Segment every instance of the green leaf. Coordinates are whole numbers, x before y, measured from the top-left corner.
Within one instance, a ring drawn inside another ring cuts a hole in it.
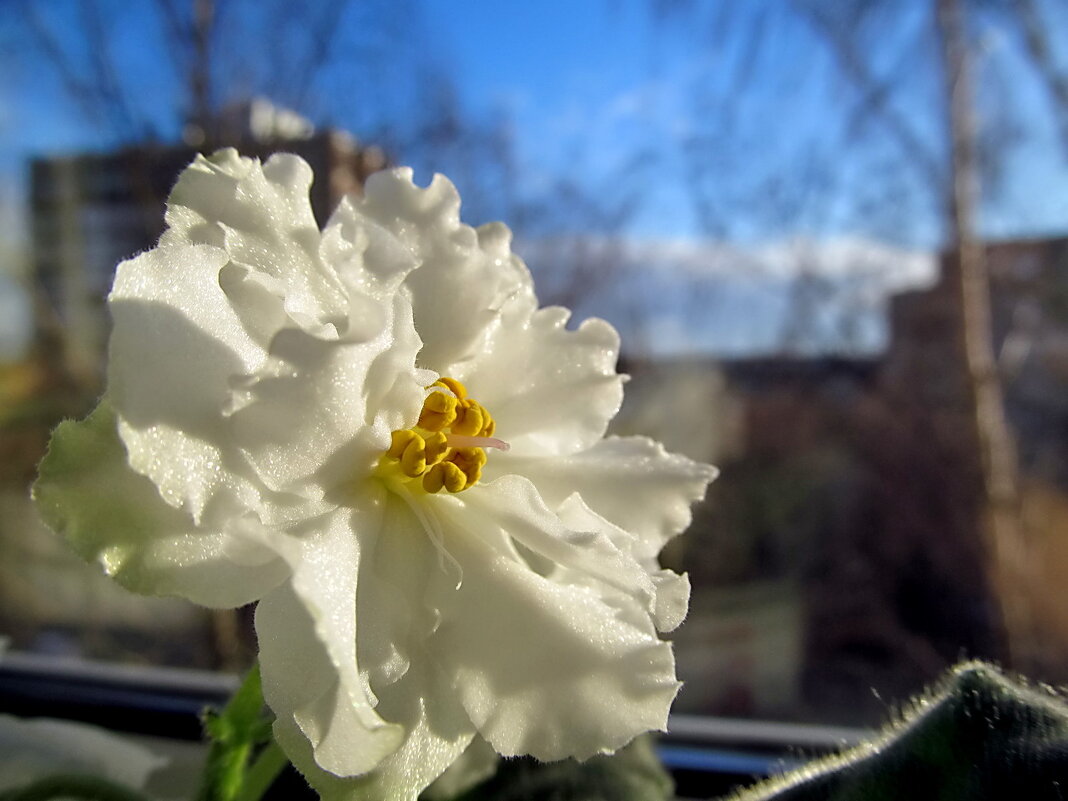
[[[879,737],[845,753],[816,762],[732,796],[737,801],[929,801],[1017,799],[1061,801],[1068,795],[1068,704],[1052,690],[1011,680],[987,663],[969,662],[956,667],[934,690],[913,700],[896,721],[889,725]]]
[[[206,710],[203,716],[204,729],[210,740],[210,745],[198,801],[256,801],[267,789],[273,780],[288,763],[271,741],[270,721],[265,710],[258,664],[248,674],[240,687],[221,712]]]
[[[503,760],[495,776],[461,796],[462,801],[665,801],[673,796],[673,783],[654,752],[651,738],[643,736],[613,755],[596,756],[582,763],[570,759],[551,763],[542,763],[526,758]]]

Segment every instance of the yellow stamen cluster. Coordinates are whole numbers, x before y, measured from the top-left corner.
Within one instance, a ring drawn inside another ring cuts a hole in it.
[[[392,432],[391,444],[382,457],[382,468],[404,480],[419,479],[423,490],[431,494],[444,489],[451,493],[459,492],[478,483],[487,457],[483,447],[469,447],[450,440],[450,434],[458,439],[493,437],[495,422],[487,410],[468,396],[466,389],[460,382],[448,377],[442,377],[431,386],[432,391],[425,400],[416,426]]]

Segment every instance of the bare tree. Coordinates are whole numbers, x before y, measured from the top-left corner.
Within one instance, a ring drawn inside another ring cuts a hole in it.
[[[1068,148],[1068,85],[1063,38],[1057,36],[1068,16],[1064,6],[1033,0],[937,0],[918,5],[876,0],[793,0],[789,3],[699,4],[689,0],[650,0],[657,14],[685,18],[688,29],[703,37],[708,68],[701,75],[694,106],[699,112],[696,130],[684,144],[696,218],[709,235],[728,238],[748,225],[762,231],[849,230],[905,241],[937,243],[946,251],[946,279],[953,282],[960,392],[962,431],[975,459],[974,506],[982,522],[967,529],[984,547],[988,584],[995,586],[1005,651],[1021,669],[1034,665],[1035,629],[1025,598],[1032,570],[1021,520],[1018,457],[1003,398],[1005,376],[998,373],[982,222],[1014,180],[1009,155],[1054,119]],[[793,345],[812,339],[821,319],[843,296],[824,286],[799,252],[792,307],[782,338]],[[793,97],[811,91],[833,96],[838,105],[825,109],[815,138],[791,124]],[[1043,119],[1017,98],[1021,78],[1045,90],[1055,114]],[[782,55],[791,39],[804,39],[805,29],[815,36],[815,48],[798,60]],[[806,171],[823,155],[828,163],[827,175],[816,183]],[[750,106],[761,103],[779,113],[763,117]],[[1025,331],[1013,331],[1010,340],[1017,351]],[[792,194],[803,199],[793,205],[776,202]],[[751,75],[762,70],[758,92]],[[746,126],[747,113],[758,121]]]
[[[1023,34],[1025,45],[1033,66],[1043,81],[1054,103],[1060,126],[1061,136],[1066,153],[1068,153],[1068,73],[1059,65],[1056,57],[1054,39],[1049,36],[1050,28],[1037,0],[1015,0],[1010,6],[1010,19],[1016,22]]]
[[[89,53],[88,58],[79,60],[61,40],[42,12],[42,7],[32,2],[22,2],[21,8],[27,29],[58,73],[69,95],[79,106],[89,120],[108,127],[121,139],[141,139],[152,135],[152,130],[134,106],[126,89],[118,79],[110,45],[101,16],[101,9],[97,3],[78,4],[72,24],[84,35],[84,52]]]
[[[117,142],[130,143],[156,139],[166,134],[149,120],[160,119],[159,111],[169,105],[190,144],[209,146],[220,137],[220,116],[226,106],[260,93],[299,112],[310,111],[312,89],[327,67],[338,62],[334,47],[344,15],[355,11],[354,0],[317,0],[296,4],[270,0],[158,0],[141,10],[158,28],[143,35],[158,36],[162,51],[167,54],[174,82],[149,96],[135,94],[119,65],[113,33],[114,22],[127,12],[121,5],[105,0],[86,0],[67,8],[24,0],[16,0],[29,42],[37,46],[60,78],[69,95],[87,117]],[[358,73],[365,52],[352,52],[347,59]]]
[[[513,121],[505,109],[498,108],[482,115],[466,110],[457,88],[445,69],[437,70],[423,82],[411,129],[399,133],[392,146],[416,167],[445,173],[460,189],[466,220],[474,224],[504,219],[517,238],[516,247],[534,273],[542,303],[567,306],[580,315],[595,314],[613,318],[634,333],[641,330],[642,312],[632,298],[622,297],[613,291],[628,260],[625,232],[640,207],[646,182],[651,179],[652,162],[645,153],[626,154],[621,161],[597,177],[587,170],[579,181],[570,176],[543,175],[543,185],[534,190],[516,151]],[[628,336],[632,348],[638,337]]]
[[[978,224],[982,175],[997,176],[1006,151],[984,144],[973,77],[976,48],[968,34],[968,12],[962,0],[934,0],[931,7],[936,46],[945,86],[941,105],[947,144],[944,150],[920,137],[910,121],[893,107],[891,83],[902,74],[892,71],[880,79],[867,67],[855,34],[857,17],[833,20],[826,5],[798,2],[798,7],[822,35],[860,95],[856,113],[877,117],[900,149],[905,165],[914,165],[935,202],[943,207],[943,237],[957,286],[960,356],[968,379],[969,411],[980,463],[982,517],[987,554],[1001,609],[1008,652],[1020,667],[1028,665],[1033,634],[1023,590],[1028,575],[1026,548],[1020,525],[1018,470],[1014,441],[1004,410],[1002,382],[995,354],[989,279]],[[854,7],[854,13],[869,13],[875,6],[861,4]],[[990,132],[988,143],[998,138]],[[837,10],[852,8],[848,3]]]
[[[1021,528],[1018,469],[1015,446],[1005,413],[992,329],[990,287],[984,248],[978,234],[977,217],[980,186],[977,120],[972,81],[972,57],[966,27],[966,15],[961,0],[936,0],[937,26],[941,40],[951,158],[951,177],[948,210],[950,240],[956,247],[952,255],[958,287],[960,314],[960,338],[969,381],[971,412],[981,460],[985,525],[990,555],[999,571],[996,577],[1011,657],[1019,667],[1028,664],[1033,642],[1028,606],[1022,591],[1029,574],[1026,551]]]

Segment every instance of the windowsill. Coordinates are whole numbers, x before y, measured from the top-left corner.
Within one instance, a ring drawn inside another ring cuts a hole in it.
[[[49,717],[77,720],[127,734],[150,743],[169,741],[180,764],[197,757],[196,748],[201,736],[200,714],[206,706],[222,706],[240,682],[237,676],[198,670],[103,663],[14,652],[0,653],[0,710],[23,717]],[[859,743],[869,732],[850,728],[673,714],[669,722],[669,732],[658,737],[657,749],[662,762],[674,774],[680,797],[707,797],[797,765],[805,759]]]

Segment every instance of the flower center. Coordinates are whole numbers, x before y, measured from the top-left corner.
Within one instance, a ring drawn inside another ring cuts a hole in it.
[[[380,459],[379,474],[411,484],[418,478],[418,484],[425,492],[436,493],[444,489],[452,494],[467,489],[478,482],[487,459],[485,448],[509,449],[508,443],[493,437],[495,423],[489,412],[476,401],[468,397],[466,389],[458,380],[443,376],[430,387],[431,391],[425,400],[416,425],[411,428],[393,431],[390,445]]]

